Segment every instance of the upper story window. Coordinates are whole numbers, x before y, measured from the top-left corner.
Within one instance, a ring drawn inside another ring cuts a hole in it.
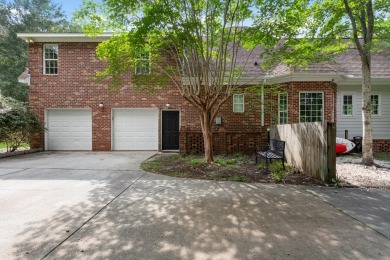
[[[300,122],[316,122],[323,121],[323,113],[324,105],[323,96],[323,92],[301,92],[300,95]]]
[[[57,75],[58,73],[58,45],[56,44],[45,44],[44,47],[44,74],[53,75]]]
[[[371,114],[374,115],[380,115],[380,105],[379,103],[380,99],[378,94],[373,94],[375,95],[371,95]]]
[[[351,94],[344,94],[342,97],[342,115],[345,116],[352,116],[353,114],[353,95]]]
[[[150,74],[150,58],[149,53],[144,53],[138,56],[140,57],[134,62],[136,63],[135,70],[135,74]]]
[[[244,95],[242,94],[234,94],[233,97],[233,112],[238,113],[243,113],[244,111]]]
[[[279,94],[278,103],[279,122],[279,124],[287,124],[288,122],[288,93],[281,93]]]

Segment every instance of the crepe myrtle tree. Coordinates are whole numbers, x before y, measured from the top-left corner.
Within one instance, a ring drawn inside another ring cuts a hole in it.
[[[105,70],[97,73],[97,80],[109,80],[111,89],[117,89],[123,86],[122,75],[127,72],[134,71],[137,65],[145,68],[144,73],[132,73],[132,82],[136,87],[146,90],[152,90],[170,84],[176,86],[182,97],[195,107],[199,114],[204,143],[205,162],[209,163],[213,162],[213,141],[212,124],[220,108],[241,85],[237,83],[242,77],[246,66],[253,66],[253,62],[250,58],[253,48],[262,42],[251,40],[251,44],[245,45],[249,36],[243,24],[252,17],[256,2],[248,0],[171,0],[167,1],[161,0],[142,1],[128,0],[103,0],[101,4],[84,0],[82,8],[75,13],[74,20],[83,25],[84,31],[87,35],[94,36],[107,31],[114,31],[114,36],[98,45],[97,50],[97,55],[100,59],[108,61],[108,65]],[[248,46],[247,57],[240,57],[240,66],[238,62],[239,49],[244,46]],[[145,56],[150,60],[145,62]]]
[[[258,30],[265,30],[269,27],[273,24],[273,30],[282,31],[269,39],[276,47],[267,49],[271,57],[268,61],[277,60],[292,66],[307,66],[312,62],[331,61],[339,54],[352,48],[356,48],[361,62],[362,78],[362,118],[363,140],[363,157],[362,162],[366,165],[374,164],[373,155],[372,122],[372,114],[371,94],[372,87],[371,78],[371,53],[378,52],[389,47],[390,39],[390,6],[388,0],[317,0],[313,1],[301,0],[294,1],[274,0],[265,0],[267,8],[264,8],[255,21],[255,26],[251,29],[254,36]],[[292,31],[298,32],[297,36],[283,29],[288,27]],[[271,25],[267,27],[263,20],[269,21]],[[285,4],[290,2],[289,8],[285,8]],[[290,21],[300,21],[294,24]],[[305,22],[301,23],[303,18]]]

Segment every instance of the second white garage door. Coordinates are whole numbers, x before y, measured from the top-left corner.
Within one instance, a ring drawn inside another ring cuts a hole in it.
[[[158,150],[158,109],[113,109],[112,113],[113,141],[113,150]]]

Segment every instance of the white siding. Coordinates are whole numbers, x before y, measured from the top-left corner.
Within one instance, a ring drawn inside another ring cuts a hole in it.
[[[345,86],[339,85],[337,92],[337,137],[345,137],[345,130],[348,130],[348,138],[351,139],[355,136],[362,136],[362,114],[361,110],[362,106],[362,99],[361,86]],[[373,86],[372,94],[378,94],[380,97],[380,115],[376,115],[372,116],[373,124],[373,139],[390,139],[390,82],[388,86]],[[353,116],[342,116],[342,102],[344,92],[346,95],[353,94]]]

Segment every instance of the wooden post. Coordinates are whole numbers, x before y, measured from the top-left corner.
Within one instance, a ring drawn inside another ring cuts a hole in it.
[[[327,131],[326,129],[327,137],[327,166],[327,174],[324,181],[329,182],[336,178],[336,127],[335,123],[327,123]]]

